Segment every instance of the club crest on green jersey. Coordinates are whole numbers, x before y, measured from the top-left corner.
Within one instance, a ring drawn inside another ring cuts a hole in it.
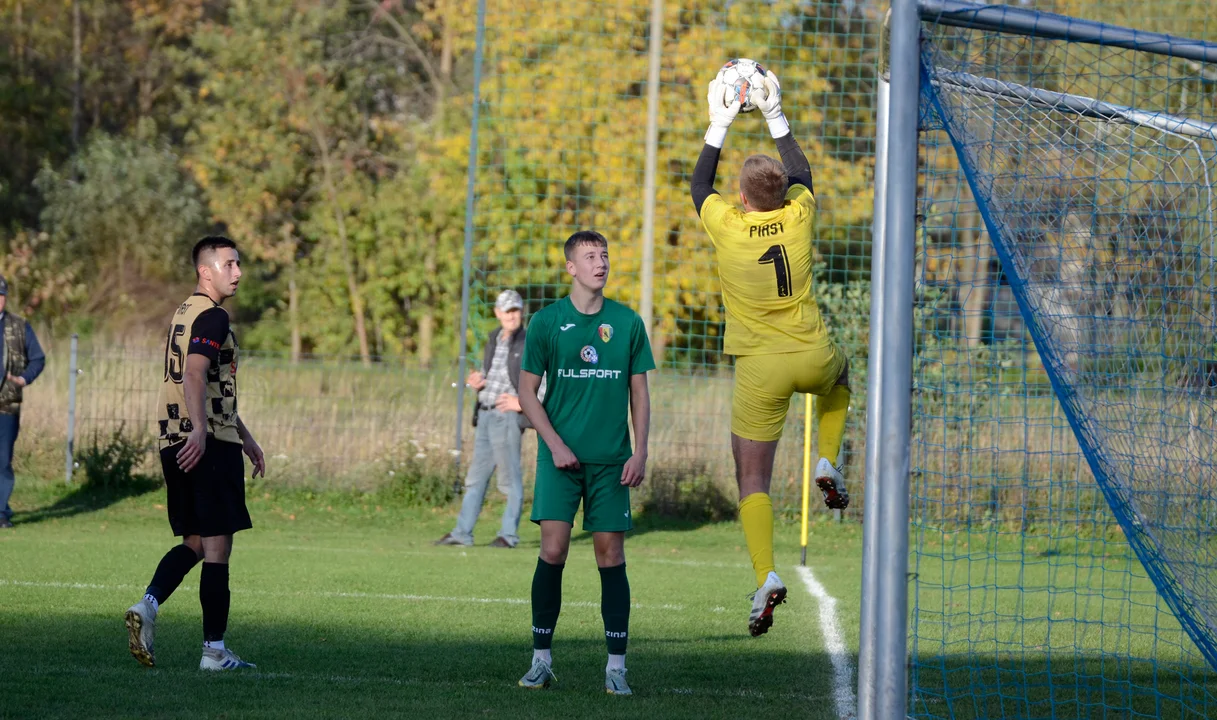
[[[613,327],[609,324],[605,323],[600,325],[598,329],[600,338],[603,342],[608,343],[613,336]]]
[[[587,345],[582,348],[580,355],[581,359],[586,362],[592,364],[598,364],[598,354],[595,348],[590,345]]]

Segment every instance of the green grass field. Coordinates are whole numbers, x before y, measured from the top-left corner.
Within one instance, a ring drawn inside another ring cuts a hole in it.
[[[157,561],[170,545],[161,490],[115,500],[21,478],[15,500],[17,526],[0,537],[0,717],[594,717],[731,718],[761,716],[842,719],[853,709],[859,624],[861,525],[813,523],[809,559],[814,585],[800,575],[797,524],[777,525],[778,568],[791,590],[770,634],[755,640],[745,630],[752,575],[737,523],[691,524],[641,518],[626,544],[633,599],[629,661],[633,698],[608,697],[602,690],[605,651],[599,607],[599,582],[588,534],[576,533],[565,577],[564,606],[554,643],[558,687],[539,693],[515,687],[531,656],[529,591],[539,538],[535,527],[525,521],[519,549],[490,549],[501,505],[486,506],[475,548],[435,548],[429,543],[452,527],[455,509],[423,510],[374,503],[352,493],[259,495],[249,498],[256,528],[239,535],[233,560],[233,605],[227,641],[258,670],[204,676],[197,670],[201,641],[196,569],[158,617],[157,669],[142,669],[127,653],[122,611],[139,598]],[[938,534],[925,530],[914,560],[911,680],[919,690],[909,712],[920,718],[1206,718],[1217,712],[1217,677],[1208,670],[1123,545],[1098,538],[1035,537],[985,532]]]
[[[640,524],[626,543],[634,606],[628,664],[635,697],[613,697],[603,694],[604,640],[599,608],[599,582],[588,534],[576,533],[565,577],[563,610],[553,645],[558,686],[542,693],[515,687],[531,658],[529,590],[540,535],[525,521],[519,549],[489,549],[501,506],[487,506],[474,549],[435,548],[429,542],[450,528],[455,512],[365,506],[344,498],[251,498],[255,529],[238,535],[232,563],[232,611],[226,642],[258,669],[212,676],[197,671],[201,640],[196,568],[158,617],[157,669],[147,671],[128,656],[122,612],[139,597],[161,555],[171,546],[160,490],[98,508],[67,503],[53,486],[19,486],[17,527],[0,535],[0,717],[589,717],[764,717],[837,718],[833,696],[834,671],[821,633],[820,607],[794,568],[799,556],[797,526],[779,528],[779,568],[791,591],[769,635],[751,639],[745,625],[753,576],[737,525]],[[824,524],[813,529],[812,570],[836,603],[836,617],[851,666],[857,650],[861,530],[855,525]],[[22,514],[50,504],[56,511]]]

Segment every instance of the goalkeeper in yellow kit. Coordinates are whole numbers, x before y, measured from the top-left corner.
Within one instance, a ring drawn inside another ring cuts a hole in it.
[[[829,508],[846,508],[849,500],[841,473],[833,464],[841,445],[849,401],[848,362],[841,349],[830,338],[815,301],[812,278],[812,233],[816,205],[809,162],[793,137],[780,105],[780,84],[771,71],[762,86],[751,88],[748,97],[764,115],[782,161],[763,155],[748,156],[740,172],[740,210],[719,195],[713,187],[720,151],[729,127],[742,107],[739,97],[727,97],[728,88],[717,79],[708,87],[710,125],[690,183],[693,201],[716,252],[724,305],[727,313],[724,352],[736,357],[732,412],[732,447],[740,496],[739,511],[758,586],[749,618],[749,630],[754,637],[766,633],[772,624],[772,610],[786,599],[786,588],[774,570],[772,503],[768,495],[776,452],[791,397],[796,392],[816,394],[819,453],[815,479]]]

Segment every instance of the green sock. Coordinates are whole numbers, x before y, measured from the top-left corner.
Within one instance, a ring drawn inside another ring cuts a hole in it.
[[[604,622],[606,642],[609,655],[624,655],[627,647],[631,596],[626,570],[626,566],[623,562],[621,565],[599,569],[602,588],[602,617]]]
[[[558,565],[549,564],[539,557],[532,584],[533,637],[535,650],[547,650],[551,648],[553,634],[561,607],[561,586],[564,564]]]

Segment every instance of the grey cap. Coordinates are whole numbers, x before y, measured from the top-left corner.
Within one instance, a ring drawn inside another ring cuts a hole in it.
[[[0,295],[7,295],[7,288],[8,290],[7,282],[3,276],[0,276]]]
[[[498,296],[495,305],[496,309],[502,311],[508,311],[516,309],[523,309],[523,302],[519,293],[512,289],[508,289],[501,292]]]

